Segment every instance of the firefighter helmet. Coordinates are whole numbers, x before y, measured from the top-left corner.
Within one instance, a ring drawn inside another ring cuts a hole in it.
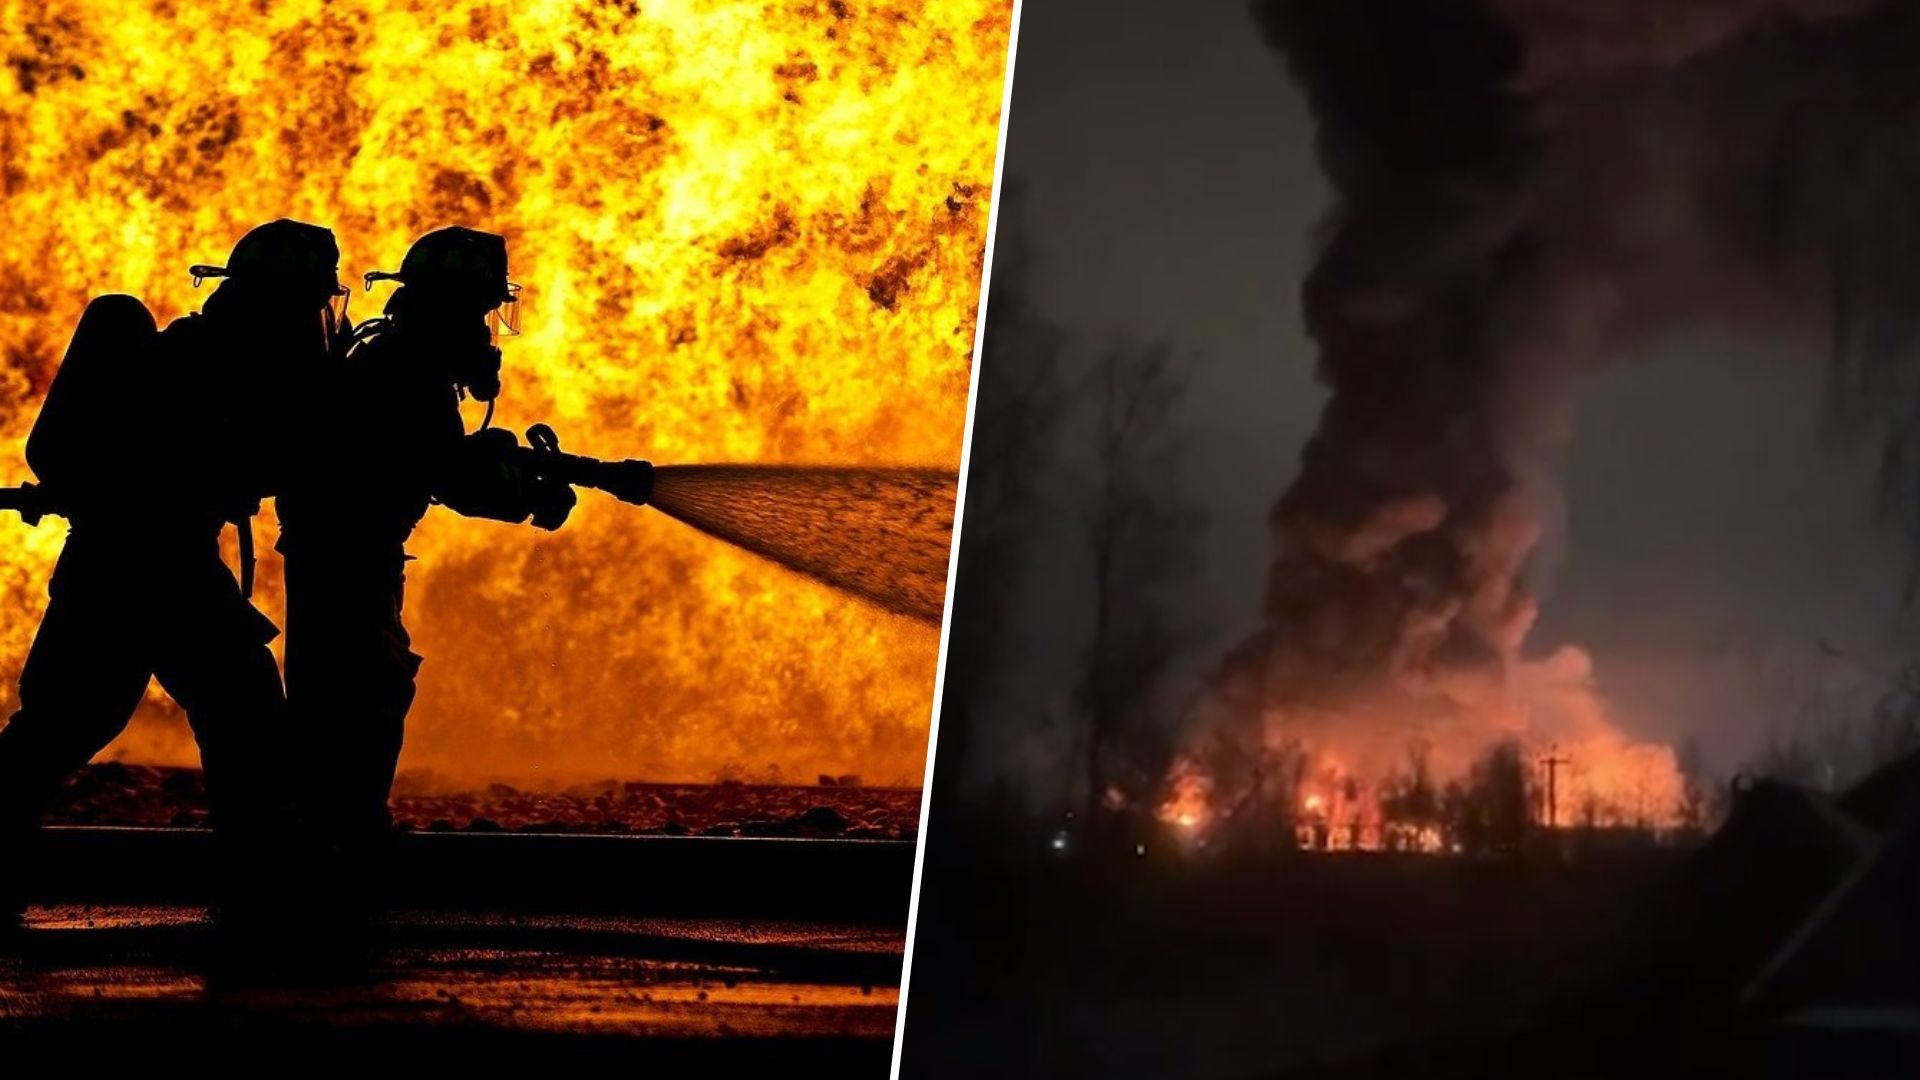
[[[470,302],[495,310],[509,332],[517,331],[518,285],[508,280],[506,240],[502,236],[459,226],[446,226],[423,235],[409,248],[398,271],[371,271],[364,276],[368,288],[377,280],[395,280],[420,294],[463,304]]]
[[[277,219],[249,230],[236,244],[224,267],[197,263],[189,268],[197,284],[206,278],[223,278],[295,289],[311,286],[314,293],[332,296],[346,293],[338,280],[339,249],[331,229],[290,219]]]

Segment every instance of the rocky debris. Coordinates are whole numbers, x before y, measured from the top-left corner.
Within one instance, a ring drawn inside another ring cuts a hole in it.
[[[503,781],[457,788],[444,776],[412,769],[397,783],[392,805],[397,826],[431,832],[483,831],[620,833],[646,835],[757,836],[829,836],[865,839],[911,839],[921,800],[918,789],[860,787],[858,775],[823,776],[821,785],[683,784],[603,780],[532,791]],[[64,800],[51,817],[56,824],[205,825],[205,789],[200,770],[107,762],[87,767],[67,784]]]
[[[850,823],[844,815],[830,807],[824,806],[815,806],[806,811],[796,819],[796,823],[802,828],[821,832],[838,834],[846,831]]]

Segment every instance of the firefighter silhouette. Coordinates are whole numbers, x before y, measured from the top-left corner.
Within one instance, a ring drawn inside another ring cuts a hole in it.
[[[256,227],[240,239],[224,267],[194,266],[194,277],[222,279],[201,310],[159,329],[141,301],[121,294],[98,297],[86,308],[27,442],[28,463],[71,527],[49,585],[49,604],[19,678],[19,709],[0,733],[0,900],[18,905],[20,857],[63,782],[125,728],[153,678],[183,708],[200,748],[213,823],[234,868],[274,824],[263,763],[274,759],[286,709],[280,676],[268,645],[278,631],[253,605],[220,554],[223,523],[236,522],[250,537],[250,518],[285,464],[272,452],[295,381],[323,367],[347,290],[337,282],[338,247],[326,228],[284,219]]]
[[[517,286],[509,282],[504,238],[456,226],[430,232],[410,247],[397,273],[368,273],[366,281],[398,280],[383,317],[360,325],[334,379],[338,438],[313,443],[320,452],[291,478],[278,500],[287,602],[285,669],[292,724],[309,750],[305,820],[342,843],[349,890],[390,829],[388,801],[420,664],[402,619],[407,540],[433,502],[467,516],[558,528],[575,504],[571,487],[515,468],[499,450],[518,445],[514,434],[488,425],[468,435],[459,405],[468,395],[488,403],[488,422],[500,387],[499,326],[514,332]]]

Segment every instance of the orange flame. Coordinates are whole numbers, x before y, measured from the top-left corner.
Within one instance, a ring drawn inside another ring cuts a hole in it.
[[[1383,850],[1437,852],[1449,847],[1446,789],[1470,784],[1472,771],[1488,752],[1505,741],[1517,747],[1526,818],[1534,827],[1627,827],[1657,832],[1682,826],[1683,780],[1671,747],[1633,741],[1617,726],[1594,685],[1590,658],[1570,647],[1543,659],[1522,661],[1500,709],[1441,718],[1388,696],[1357,701],[1351,710],[1324,715],[1276,710],[1264,716],[1264,744],[1235,750],[1230,758],[1258,780],[1224,781],[1197,747],[1178,754],[1168,772],[1157,816],[1162,823],[1185,831],[1220,828],[1238,813],[1256,828],[1289,827],[1298,846],[1310,850]],[[1281,808],[1270,801],[1276,792],[1285,793]]]
[[[1183,757],[1175,760],[1169,779],[1167,796],[1159,807],[1158,816],[1164,822],[1186,830],[1202,830],[1209,824],[1213,816],[1211,806],[1212,782],[1205,770],[1193,760]]]
[[[344,249],[343,275],[395,264],[414,236],[452,221],[505,234],[527,300],[524,336],[506,339],[505,425],[550,421],[579,452],[671,462],[744,461],[957,466],[1010,14],[1007,1],[578,4],[479,0],[303,0],[265,5],[0,0],[0,196],[0,482],[27,479],[18,449],[81,306],[98,292],[132,291],[167,319],[198,304],[184,267],[222,258],[246,227],[284,214],[333,226]],[[414,539],[408,619],[426,663],[406,762],[454,773],[584,773],[709,780],[717,772],[855,773],[884,782],[920,776],[937,640],[928,628],[880,613],[661,518],[590,495],[557,537],[433,513]],[[0,527],[0,694],[9,695],[40,610],[59,531]],[[153,708],[113,752],[162,762],[191,754],[179,724]],[[277,612],[277,565],[262,564],[263,605]]]

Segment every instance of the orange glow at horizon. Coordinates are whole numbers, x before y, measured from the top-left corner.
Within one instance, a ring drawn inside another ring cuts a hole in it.
[[[1488,728],[1477,725],[1450,732],[1438,727],[1417,740],[1425,773],[1424,798],[1413,796],[1412,758],[1401,743],[1397,755],[1386,750],[1393,743],[1371,743],[1358,717],[1325,726],[1310,743],[1298,731],[1274,733],[1272,771],[1298,777],[1281,809],[1249,799],[1245,791],[1225,790],[1206,763],[1190,751],[1174,757],[1155,816],[1163,823],[1191,833],[1225,825],[1240,811],[1257,832],[1268,814],[1273,828],[1291,830],[1295,846],[1310,850],[1392,850],[1433,853],[1447,850],[1448,801],[1472,786],[1472,770],[1498,742],[1511,740],[1518,750],[1527,820],[1533,828],[1639,828],[1662,832],[1682,827],[1683,781],[1670,746],[1633,742],[1592,715],[1581,738],[1534,739],[1517,730],[1484,742]],[[1547,802],[1550,766],[1555,805],[1550,814]]]
[[[505,234],[514,278],[526,287],[521,336],[503,339],[506,385],[496,423],[518,430],[545,420],[574,452],[678,464],[728,461],[957,467],[1012,7],[1004,0],[591,3],[550,0],[296,0],[264,6],[0,0],[0,424],[0,484],[29,480],[20,447],[82,306],[104,291],[140,294],[164,321],[199,305],[186,265],[221,261],[247,227],[286,215],[335,229],[357,321],[376,314],[386,291],[360,292],[360,271],[394,268],[414,237],[448,223]],[[573,519],[557,535],[432,512],[411,543],[406,621],[425,663],[402,766],[456,777],[711,779],[860,774],[869,783],[919,783],[939,636],[707,538],[658,514],[585,492]],[[63,531],[0,520],[0,714],[9,710]],[[110,754],[157,763],[193,760],[184,726],[158,693]],[[263,560],[258,602],[279,617],[271,511],[255,524]]]

